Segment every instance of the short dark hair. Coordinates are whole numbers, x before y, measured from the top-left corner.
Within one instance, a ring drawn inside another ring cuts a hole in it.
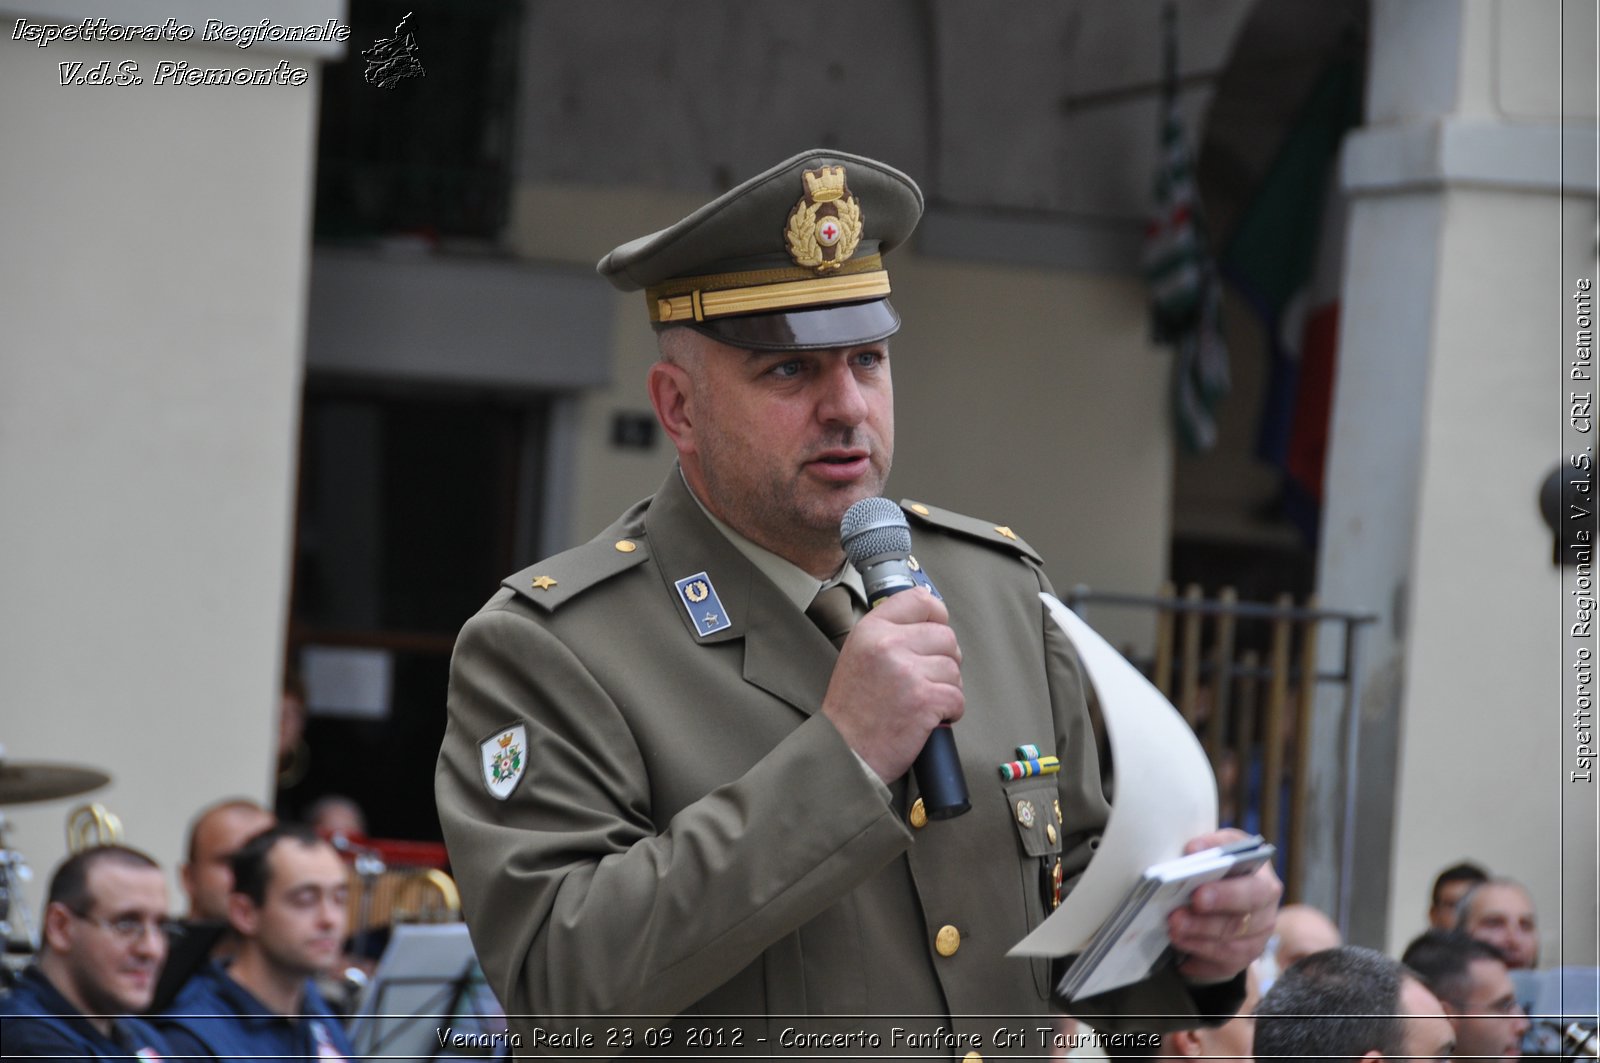
[[[1434,880],[1431,895],[1431,904],[1435,906],[1441,903],[1441,892],[1444,887],[1459,882],[1465,882],[1476,884],[1489,880],[1489,873],[1478,864],[1468,861],[1463,861],[1443,869]]]
[[[1257,1006],[1254,1051],[1257,1061],[1273,1057],[1316,1058],[1355,1061],[1374,1048],[1390,1059],[1403,1055],[1404,1023],[1398,1014],[1401,983],[1409,973],[1400,963],[1376,951],[1356,946],[1344,946],[1311,954],[1296,962],[1276,980]]]
[[[230,862],[233,878],[233,892],[245,894],[257,905],[264,903],[271,872],[269,859],[272,849],[281,841],[290,840],[308,848],[330,845],[310,827],[300,824],[281,822],[260,832],[248,839],[232,857]]]
[[[80,915],[85,915],[92,900],[88,886],[89,873],[104,861],[131,867],[161,870],[155,860],[143,852],[129,847],[113,844],[88,848],[69,857],[58,866],[49,883],[46,904],[60,903]]]
[[[1461,1010],[1465,1008],[1471,984],[1470,965],[1475,961],[1487,960],[1504,964],[1503,958],[1497,949],[1462,932],[1432,930],[1420,936],[1409,945],[1402,956],[1402,962],[1414,971],[1435,996]]]

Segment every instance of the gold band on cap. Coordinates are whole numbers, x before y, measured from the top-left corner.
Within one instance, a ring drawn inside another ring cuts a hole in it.
[[[738,314],[754,313],[885,297],[891,292],[887,271],[880,270],[872,273],[817,278],[756,286],[709,291],[697,288],[687,295],[668,298],[651,297],[649,308],[652,321],[667,323],[697,321]]]
[[[710,291],[775,284],[783,282],[818,278],[817,271],[791,266],[760,268],[673,278],[647,288],[647,296],[651,302],[664,298],[688,294],[695,290]],[[881,254],[875,253],[855,258],[830,272],[828,276],[843,276],[884,270]]]
[[[727,316],[885,297],[890,293],[889,281],[880,255],[872,254],[846,263],[836,272],[820,278],[812,271],[789,267],[721,273],[674,279],[649,288],[645,293],[651,321],[672,323]]]

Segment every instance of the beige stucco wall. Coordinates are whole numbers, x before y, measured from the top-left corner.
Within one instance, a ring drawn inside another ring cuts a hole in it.
[[[1366,777],[1361,797],[1370,804],[1355,881],[1358,940],[1397,951],[1422,929],[1431,878],[1444,866],[1467,857],[1529,884],[1540,914],[1544,962],[1596,963],[1595,792],[1568,781],[1576,745],[1570,719],[1572,645],[1564,617],[1574,576],[1551,565],[1551,537],[1538,515],[1538,487],[1574,444],[1567,413],[1571,296],[1578,278],[1595,273],[1595,12],[1592,4],[1493,0],[1382,0],[1374,6],[1367,126],[1347,143],[1343,176],[1352,204],[1327,519],[1320,575],[1325,601],[1381,609],[1360,683],[1367,736],[1392,743],[1363,755],[1367,770],[1391,757],[1393,770]]]
[[[1557,949],[1565,836],[1559,813],[1569,756],[1564,715],[1561,605],[1567,580],[1550,562],[1550,536],[1537,508],[1537,487],[1562,457],[1565,376],[1559,359],[1566,330],[1559,307],[1563,277],[1553,238],[1579,249],[1593,236],[1593,216],[1575,206],[1562,221],[1555,198],[1462,189],[1448,194],[1440,258],[1455,265],[1441,272],[1429,386],[1406,629],[1409,646],[1394,852],[1390,945],[1399,948],[1423,929],[1426,893],[1437,870],[1466,856],[1528,883],[1543,918],[1545,956]],[[1592,939],[1596,914],[1593,907],[1566,911],[1567,934]]]
[[[8,39],[18,13],[6,11],[0,49],[0,368],[0,738],[12,760],[70,762],[108,771],[115,782],[91,797],[1,808],[12,828],[7,842],[25,854],[37,875],[29,905],[36,910],[49,872],[64,854],[64,813],[83,800],[100,800],[123,820],[127,841],[175,867],[187,821],[197,807],[223,794],[270,800],[278,682],[288,581],[319,54],[175,44],[54,43],[44,48]],[[152,74],[160,59],[214,65],[271,67],[282,58],[311,72],[304,86],[156,86]],[[25,13],[34,21],[63,22],[98,14],[138,23],[205,20],[195,4],[34,4]],[[146,84],[108,87],[61,86],[59,62],[137,61]],[[243,4],[230,20],[343,18],[341,2],[302,2],[283,7]]]

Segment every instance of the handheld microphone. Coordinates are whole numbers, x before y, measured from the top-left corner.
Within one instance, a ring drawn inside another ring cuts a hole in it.
[[[841,544],[847,556],[863,577],[869,605],[875,607],[882,599],[916,586],[918,582],[909,563],[911,544],[910,529],[899,506],[886,498],[865,498],[851,506],[841,521]],[[970,810],[970,801],[950,724],[942,723],[932,731],[913,765],[927,816],[931,819],[950,819]]]

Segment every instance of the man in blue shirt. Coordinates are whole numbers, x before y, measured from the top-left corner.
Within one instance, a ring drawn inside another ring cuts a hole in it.
[[[210,965],[192,977],[169,1009],[156,1020],[177,1055],[231,1061],[296,1057],[341,1061],[352,1059],[354,1052],[339,1022],[311,982],[315,976],[331,968],[340,958],[346,926],[347,879],[344,864],[332,846],[305,827],[280,824],[252,837],[232,858],[233,888],[228,905],[229,921],[240,939],[237,954],[227,966]]]
[[[119,845],[84,850],[63,862],[51,879],[43,921],[43,940],[37,960],[24,971],[17,987],[0,1001],[0,1056],[49,1056],[82,1059],[138,1057],[155,1061],[169,1054],[164,1040],[146,1024],[129,1016],[149,1006],[166,952],[167,895],[165,879],[157,864],[145,854]]]

